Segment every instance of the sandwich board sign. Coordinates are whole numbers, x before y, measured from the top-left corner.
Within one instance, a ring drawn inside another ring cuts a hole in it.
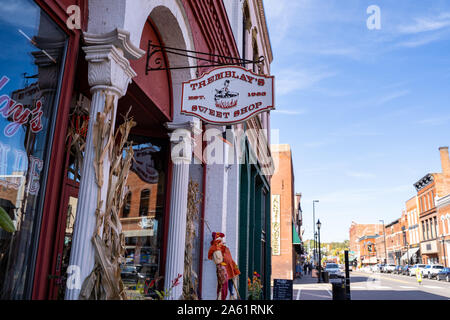
[[[262,112],[274,109],[274,77],[265,75],[256,74],[249,70],[239,66],[224,66],[212,69],[198,78],[183,82],[182,93],[181,114],[192,115],[197,117],[208,123],[220,125],[230,125],[246,121],[258,114]]]

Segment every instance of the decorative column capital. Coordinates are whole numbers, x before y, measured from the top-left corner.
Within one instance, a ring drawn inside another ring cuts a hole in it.
[[[96,34],[84,33],[84,41],[88,45],[82,48],[86,54],[86,59],[89,63],[88,68],[88,80],[91,87],[91,92],[102,90],[110,91],[116,94],[120,97],[125,95],[128,85],[137,74],[131,67],[128,59],[138,59],[146,52],[132,45],[129,39],[129,33],[123,30],[117,29],[109,33],[103,34]]]
[[[191,135],[198,135],[199,130],[201,131],[196,125],[193,121],[188,121],[181,123],[166,123],[165,127],[171,131],[169,134],[171,143],[171,152],[172,162],[175,164],[190,164],[192,160],[192,153],[194,141]]]

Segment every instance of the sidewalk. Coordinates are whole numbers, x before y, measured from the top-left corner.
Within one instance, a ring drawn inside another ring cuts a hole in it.
[[[293,296],[293,300],[332,300],[332,287],[331,283],[318,283],[318,279],[314,278],[310,275],[303,275],[302,278],[298,278],[294,279],[293,290],[294,291]]]

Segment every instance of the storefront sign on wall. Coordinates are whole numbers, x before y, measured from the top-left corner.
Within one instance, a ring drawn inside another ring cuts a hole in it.
[[[259,75],[239,66],[226,66],[213,69],[205,74],[200,78],[191,80],[183,83],[183,88],[181,108],[181,114],[196,116],[206,122],[214,124],[234,124],[248,120],[257,114],[266,111],[274,109],[274,97],[273,92],[274,80],[274,76]]]
[[[271,214],[272,212],[271,221],[271,239],[272,251],[272,255],[279,255],[281,254],[280,249],[281,251],[280,244],[280,195],[272,195],[272,203],[271,208],[272,206]]]

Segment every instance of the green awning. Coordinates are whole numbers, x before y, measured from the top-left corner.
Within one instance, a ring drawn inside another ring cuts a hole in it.
[[[297,232],[296,232],[294,224],[292,224],[293,230],[293,244],[300,244],[302,243]]]

